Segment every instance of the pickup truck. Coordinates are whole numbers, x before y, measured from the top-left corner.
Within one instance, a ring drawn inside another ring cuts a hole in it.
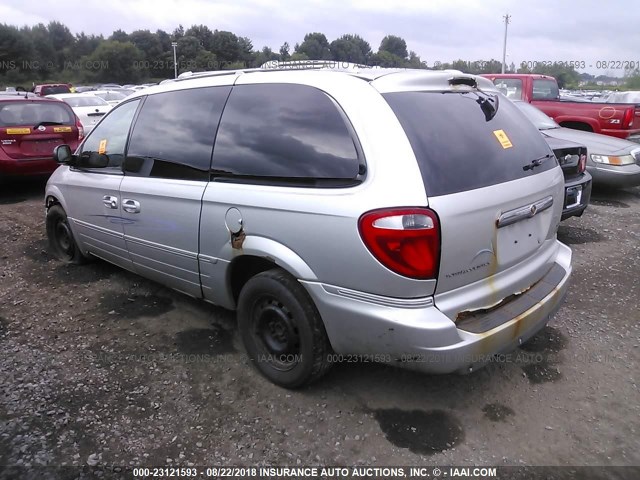
[[[562,126],[575,129],[603,134],[625,139],[630,136],[640,134],[640,105],[610,103],[582,102],[560,99],[560,92],[555,78],[549,76],[537,74],[484,74],[483,76],[491,80],[498,89],[509,98],[521,100],[531,103]]]

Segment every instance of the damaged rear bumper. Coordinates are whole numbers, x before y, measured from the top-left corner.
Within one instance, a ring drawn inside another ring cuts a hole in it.
[[[302,281],[313,299],[323,319],[332,347],[337,354],[387,359],[398,366],[430,373],[468,373],[491,361],[494,355],[511,351],[537,333],[561,307],[567,292],[571,270],[571,250],[560,243],[554,264],[544,277],[525,292],[487,312],[479,312],[456,323],[439,310],[431,297],[418,299],[393,299],[374,296],[313,282]]]

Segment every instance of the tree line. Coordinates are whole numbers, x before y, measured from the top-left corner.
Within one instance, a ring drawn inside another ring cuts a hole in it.
[[[323,60],[358,63],[373,66],[409,68],[455,69],[474,74],[501,72],[501,63],[496,59],[472,61],[457,60],[449,63],[430,62],[422,59],[416,52],[409,50],[405,39],[394,35],[385,35],[375,53],[368,41],[356,34],[345,34],[330,42],[324,34],[317,32],[307,33],[302,41],[291,46],[285,41],[277,52],[266,46],[261,49],[255,49],[251,40],[228,31],[212,29],[205,25],[194,25],[186,29],[180,25],[170,33],[163,30],[137,30],[130,33],[118,29],[107,37],[100,35],[74,34],[61,22],[53,21],[48,24],[18,27],[0,23],[0,85],[15,85],[29,83],[64,82],[77,84],[110,82],[123,83],[138,83],[173,78],[176,66],[179,73],[186,71],[199,71],[258,67],[267,61]],[[578,72],[564,65],[541,65],[530,71],[525,66],[518,68],[512,63],[506,71],[524,73],[542,73],[555,76],[562,87],[576,87],[580,79]],[[176,45],[176,63],[174,59],[173,41]]]

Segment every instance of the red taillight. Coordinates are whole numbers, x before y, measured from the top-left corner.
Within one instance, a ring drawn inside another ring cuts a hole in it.
[[[365,245],[376,259],[387,268],[398,274],[415,279],[432,279],[437,277],[440,258],[440,231],[437,215],[431,210],[424,208],[396,208],[371,211],[364,214],[359,221],[359,231]]]
[[[77,116],[76,117],[76,126],[79,132],[78,139],[79,143],[84,137],[84,129],[82,124]]]
[[[579,160],[578,169],[578,173],[581,173],[585,171],[586,167],[587,158],[586,154],[581,154]]]
[[[624,115],[622,124],[622,128],[624,129],[631,128],[633,124],[633,120],[635,111],[635,107],[631,107],[626,109]]]

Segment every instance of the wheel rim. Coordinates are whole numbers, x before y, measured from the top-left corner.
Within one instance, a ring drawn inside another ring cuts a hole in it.
[[[279,371],[289,371],[299,363],[300,343],[299,332],[294,318],[290,310],[275,298],[264,296],[254,303],[251,318],[253,335],[259,351],[259,361],[264,361]]]
[[[56,223],[55,230],[55,237],[57,245],[61,253],[68,257],[72,257],[74,248],[73,238],[70,229],[68,225],[65,221],[61,219]]]

